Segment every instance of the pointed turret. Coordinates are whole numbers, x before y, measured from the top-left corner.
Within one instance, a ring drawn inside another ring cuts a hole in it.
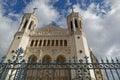
[[[81,15],[77,12],[74,12],[74,8],[72,6],[72,11],[67,17],[67,23],[69,31],[71,34],[75,33],[79,33],[82,29],[82,19]]]
[[[12,43],[8,51],[6,61],[5,59],[5,63],[8,59],[12,60],[12,55],[14,55],[16,50],[20,48],[21,47],[24,49],[22,50],[26,50],[26,48],[28,44],[30,37],[30,31],[35,29],[36,25],[37,25],[38,21],[37,17],[34,15],[36,8],[35,8],[33,12],[34,13],[25,13],[23,17],[19,28],[15,35]]]
[[[27,32],[31,30],[34,30],[36,26],[38,23],[38,19],[34,14],[37,8],[34,8],[33,12],[31,13],[25,13],[22,19],[20,26],[18,30],[20,32]]]

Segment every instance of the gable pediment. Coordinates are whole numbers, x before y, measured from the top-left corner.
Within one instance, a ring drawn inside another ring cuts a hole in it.
[[[63,28],[52,26],[54,25],[48,25],[48,26],[40,28],[37,28],[34,32],[34,34],[38,35],[36,34],[41,35],[63,35],[68,34],[68,30]]]

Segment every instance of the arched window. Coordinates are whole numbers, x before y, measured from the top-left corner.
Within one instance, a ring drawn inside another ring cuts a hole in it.
[[[28,29],[32,29],[31,28],[33,24],[33,21],[31,21]]]
[[[44,40],[43,46],[46,46],[46,40]]]
[[[37,62],[37,57],[35,55],[31,55],[30,57],[29,55],[28,61],[29,63],[33,63]]]
[[[48,40],[47,46],[50,46],[50,40]]]
[[[56,46],[58,46],[58,40],[56,40]]]
[[[52,57],[51,59],[50,55],[46,55],[42,58],[42,62],[45,63],[50,63],[52,61]]]
[[[75,27],[78,28],[78,24],[76,18],[75,21]]]
[[[65,58],[63,55],[60,55],[58,56],[56,61],[59,63],[64,63],[66,59]]]
[[[67,46],[67,40],[64,40],[64,46]]]
[[[54,40],[52,40],[52,46],[54,46]]]
[[[60,46],[63,46],[63,40],[60,40]]]
[[[34,42],[34,40],[32,40],[30,46],[33,46]]]
[[[35,41],[35,46],[37,46],[38,42],[38,40]]]
[[[23,28],[26,28],[28,21],[29,20],[26,20],[23,26]]]
[[[73,30],[73,25],[72,21],[70,21],[71,31]]]
[[[40,40],[39,45],[40,47],[42,44],[42,40]]]

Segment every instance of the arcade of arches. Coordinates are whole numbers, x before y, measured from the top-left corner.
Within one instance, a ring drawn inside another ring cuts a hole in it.
[[[52,59],[50,55],[44,55],[42,59],[42,62],[45,63],[49,63],[53,60]],[[64,63],[66,60],[65,56],[63,55],[58,55],[56,59],[56,62],[60,63]],[[37,57],[35,55],[31,55],[30,57],[29,55],[28,62],[34,63],[35,62],[37,62]]]
[[[44,80],[52,80],[52,75],[54,74],[55,76],[54,75],[54,80],[65,80],[63,79],[68,80],[69,80],[69,76],[70,72],[69,70],[54,70],[54,72],[53,74],[53,70],[41,70],[37,72],[37,71],[32,72],[32,70],[28,72],[30,74],[27,76],[27,80],[30,80],[32,77],[32,80],[35,80],[36,78],[36,76],[34,75],[38,74],[39,76],[39,80],[42,80],[44,77]],[[50,63],[52,60],[51,56],[49,55],[44,55],[42,58],[42,63]],[[59,63],[64,63],[66,59],[64,55],[58,55],[56,59],[56,62]],[[37,62],[37,57],[35,55],[31,55],[28,59],[29,62],[33,62],[31,63]]]

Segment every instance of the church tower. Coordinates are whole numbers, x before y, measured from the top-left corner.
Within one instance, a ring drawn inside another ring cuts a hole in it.
[[[20,25],[18,30],[14,36],[14,38],[9,49],[6,57],[5,62],[9,59],[12,60],[12,56],[10,55],[14,55],[12,54],[16,52],[15,51],[21,47],[24,49],[22,50],[26,50],[27,45],[29,41],[30,36],[29,36],[31,31],[34,30],[38,22],[38,18],[34,15],[35,11],[34,9],[33,13],[25,13],[23,17]]]
[[[70,34],[72,38],[70,39],[73,39],[75,50],[74,54],[75,52],[76,54],[77,57],[78,55],[78,60],[83,59],[84,59],[85,55],[86,56],[90,57],[90,54],[88,46],[86,37],[82,23],[82,18],[80,14],[76,12],[72,11],[72,13],[71,14],[67,16],[67,20],[68,28]]]
[[[78,12],[74,12],[73,8],[72,11],[70,14],[70,15],[67,16],[67,23],[70,36],[71,34],[71,39],[73,43],[72,42],[71,53],[74,54],[74,58],[76,58],[76,61],[79,62],[79,60],[83,60],[83,62],[86,62],[85,58],[88,58],[88,62],[91,63],[90,55],[90,51],[87,43],[86,35],[84,31],[84,28],[82,24],[82,17]],[[91,70],[90,73],[93,79],[94,77],[95,79],[94,73],[95,72]]]

